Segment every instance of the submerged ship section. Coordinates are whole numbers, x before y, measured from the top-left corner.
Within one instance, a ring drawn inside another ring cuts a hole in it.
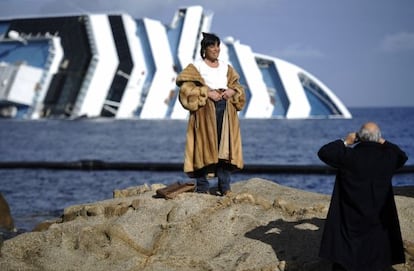
[[[199,58],[201,33],[210,31],[214,13],[205,10],[200,5],[178,9],[170,25],[166,25],[158,21],[147,18],[133,18],[127,14],[81,14],[77,16],[48,17],[16,19],[0,21],[0,116],[4,117],[34,119],[41,118],[67,118],[71,119],[83,117],[130,118],[155,119],[186,119],[188,115],[179,102],[175,82],[176,76],[186,66]],[[278,58],[257,53],[249,46],[231,37],[222,38],[220,58],[229,62],[240,73],[240,81],[245,88],[247,100],[245,108],[239,114],[241,118],[352,118],[350,112],[332,91],[317,78],[300,67]]]

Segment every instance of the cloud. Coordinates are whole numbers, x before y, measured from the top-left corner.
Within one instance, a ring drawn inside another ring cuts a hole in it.
[[[297,43],[288,46],[285,48],[281,50],[277,50],[275,51],[275,55],[277,55],[281,57],[292,58],[320,58],[324,57],[324,54],[320,51],[314,48]]]
[[[400,32],[394,34],[385,36],[383,40],[382,40],[380,44],[380,48],[382,51],[389,52],[394,52],[405,51],[414,50],[414,33],[412,32]]]

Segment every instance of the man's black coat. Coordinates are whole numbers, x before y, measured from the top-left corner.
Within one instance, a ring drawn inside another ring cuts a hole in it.
[[[319,158],[328,165],[338,169],[333,192],[320,247],[320,257],[327,259],[340,264],[348,270],[381,270],[392,265],[405,262],[404,252],[398,216],[395,204],[392,185],[392,176],[398,168],[402,167],[408,158],[404,152],[397,146],[387,141],[382,144],[373,142],[362,142],[351,148],[345,146],[342,140],[337,140],[323,146],[318,153]]]

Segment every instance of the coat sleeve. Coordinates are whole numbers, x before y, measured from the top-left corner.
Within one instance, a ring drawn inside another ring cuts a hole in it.
[[[398,169],[402,167],[408,159],[408,157],[405,152],[401,150],[398,146],[388,141],[386,141],[383,143],[383,147],[387,148],[387,150],[394,153],[396,158],[395,163],[395,168]]]
[[[243,109],[246,100],[245,93],[243,86],[240,84],[239,79],[240,77],[236,70],[231,66],[229,64],[227,77],[228,79],[228,87],[236,91],[236,94],[231,97],[230,101],[235,107],[237,111],[239,111]]]
[[[179,100],[182,106],[186,109],[190,111],[195,111],[202,107],[206,104],[208,97],[208,87],[205,83],[201,76],[193,64],[189,64],[177,77],[176,84],[179,88]]]
[[[323,146],[322,146],[318,152],[318,156],[320,160],[329,165],[335,168],[338,168],[342,166],[346,150],[346,148],[343,142],[343,141],[338,139]]]

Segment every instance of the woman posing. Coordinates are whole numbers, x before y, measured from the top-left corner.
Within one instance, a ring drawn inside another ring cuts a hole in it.
[[[245,104],[245,96],[244,89],[239,82],[239,75],[231,65],[219,59],[220,49],[220,40],[215,34],[203,33],[200,53],[202,59],[188,65],[177,77],[176,83],[179,88],[179,100],[183,107],[190,111],[187,130],[184,163],[184,172],[189,176],[196,179],[196,192],[209,193],[209,187],[208,176],[218,176],[218,190],[222,195],[226,195],[230,192],[231,172],[242,169],[243,165],[242,144],[238,114]]]

